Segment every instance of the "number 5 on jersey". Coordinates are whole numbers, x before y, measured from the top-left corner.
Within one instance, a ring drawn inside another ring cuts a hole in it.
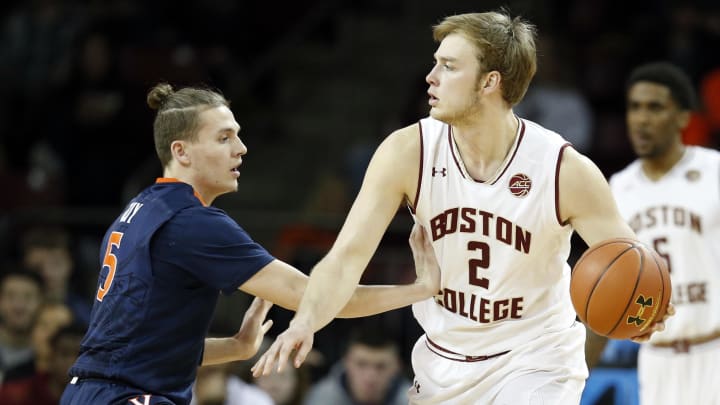
[[[119,232],[112,232],[109,238],[103,262],[103,270],[106,266],[109,269],[103,285],[99,287],[96,297],[98,301],[102,301],[104,297],[107,293],[111,286],[115,275],[117,263],[117,258],[112,248],[119,249],[123,233]]]

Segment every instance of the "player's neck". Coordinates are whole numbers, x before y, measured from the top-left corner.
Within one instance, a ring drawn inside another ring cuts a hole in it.
[[[520,123],[512,111],[508,110],[507,114],[500,119],[480,119],[468,124],[452,125],[452,131],[454,140],[467,171],[475,180],[488,180],[505,159],[515,141]]]
[[[649,158],[645,158],[641,159],[643,172],[648,178],[654,181],[659,179],[669,172],[683,157],[686,151],[686,146],[680,143],[672,148],[666,153],[660,156]]]
[[[187,171],[168,168],[166,168],[163,173],[163,177],[175,179],[183,183],[189,184],[193,189],[195,194],[206,207],[212,204],[217,195],[210,193],[201,187],[199,182],[195,180],[192,174]]]

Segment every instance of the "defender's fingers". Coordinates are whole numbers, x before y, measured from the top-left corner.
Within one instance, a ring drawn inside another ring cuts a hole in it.
[[[303,341],[298,348],[295,356],[294,363],[295,368],[299,368],[305,360],[308,354],[312,348],[312,342]]]
[[[251,368],[251,370],[253,377],[259,377],[262,373],[263,368],[264,368],[265,359],[266,354],[263,354],[258,360]]]
[[[283,371],[292,353],[296,346],[286,343],[280,347],[278,355],[276,359],[277,363],[277,372],[279,373]]]
[[[264,336],[271,328],[273,324],[273,320],[270,319],[263,323],[261,327],[261,335],[263,335]]]

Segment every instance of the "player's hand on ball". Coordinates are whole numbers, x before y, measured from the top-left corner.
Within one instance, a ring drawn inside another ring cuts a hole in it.
[[[251,369],[254,377],[262,375],[269,375],[275,368],[278,373],[283,371],[294,351],[294,356],[293,363],[294,367],[299,368],[312,348],[314,336],[312,328],[308,325],[298,323],[291,321],[289,328],[279,335],[269,349],[265,352]]]
[[[440,268],[433,249],[426,231],[422,226],[415,224],[412,229],[409,241],[413,255],[416,272],[416,283],[423,285],[430,296],[437,294],[440,289],[440,283],[441,279],[440,272]]]
[[[637,343],[644,343],[649,340],[653,333],[665,330],[665,321],[676,313],[672,303],[668,303],[666,312],[661,320],[659,320],[653,324],[648,333],[632,338],[631,340]]]
[[[249,358],[255,355],[259,348],[265,335],[269,330],[273,324],[273,320],[265,320],[269,310],[272,306],[272,302],[266,301],[260,298],[256,297],[251,304],[245,314],[240,328],[234,339],[239,343],[239,347],[242,353],[241,357],[245,359]]]

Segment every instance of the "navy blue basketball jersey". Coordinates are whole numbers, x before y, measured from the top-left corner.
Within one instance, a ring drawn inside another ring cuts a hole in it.
[[[70,370],[72,377],[105,379],[135,387],[148,393],[163,395],[177,403],[190,403],[191,387],[202,359],[204,343],[219,293],[231,294],[257,272],[274,259],[266,250],[252,240],[246,232],[222,210],[204,205],[190,185],[169,179],[159,179],[157,183],[147,188],[131,201],[105,234],[100,252],[102,264],[88,331],[81,344],[79,358]]]

